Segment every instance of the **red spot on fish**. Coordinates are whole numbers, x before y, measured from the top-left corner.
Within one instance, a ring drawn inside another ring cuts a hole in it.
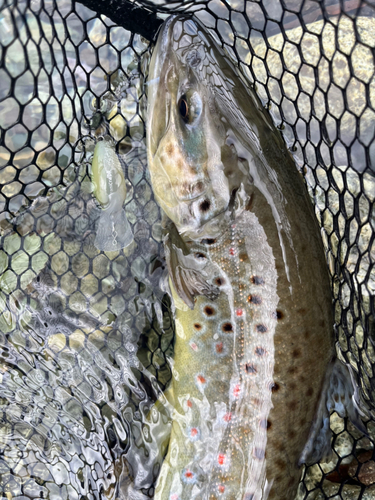
[[[179,499],[178,494],[173,494],[170,496],[170,500],[177,500]]]
[[[197,436],[198,432],[197,428],[192,428],[190,431],[191,436],[193,437]]]
[[[192,342],[190,345],[190,347],[194,350],[192,351],[197,351],[198,349],[198,347],[196,343]]]
[[[187,406],[190,408],[193,406],[191,400],[187,400]]]
[[[236,310],[236,315],[239,317],[243,315],[243,310],[240,308]]]
[[[206,383],[206,380],[202,375],[198,375],[197,378],[198,382],[202,384]]]
[[[238,398],[241,390],[240,384],[236,384],[234,387],[233,392],[234,397]]]
[[[225,492],[225,486],[221,484],[219,485],[218,486],[218,490],[220,494],[221,492],[221,494]]]
[[[224,416],[223,418],[226,422],[230,422],[232,418],[232,414],[231,412],[227,412]]]
[[[185,472],[185,477],[189,479],[193,477],[193,473],[192,472],[188,470],[188,471]]]
[[[236,255],[235,254],[235,250],[232,246],[229,250],[229,254],[232,256]]]
[[[216,352],[219,354],[223,352],[223,344],[224,343],[220,342],[216,344],[215,349],[216,347]]]
[[[223,454],[219,454],[218,457],[218,464],[220,465],[224,465],[226,460],[226,456]]]

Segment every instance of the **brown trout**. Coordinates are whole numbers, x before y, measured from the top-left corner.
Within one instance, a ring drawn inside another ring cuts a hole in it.
[[[319,461],[330,449],[329,413],[334,409],[341,415],[348,415],[361,428],[354,389],[348,369],[335,359],[331,292],[320,233],[303,181],[281,136],[252,90],[208,33],[199,23],[184,16],[170,17],[162,27],[150,64],[148,87],[147,139],[149,168],[155,197],[164,212],[164,244],[169,274],[169,284],[175,307],[176,340],[172,383],[165,395],[172,412],[172,427],[168,451],[159,475],[155,496],[159,500],[222,499],[235,500],[290,500],[294,498],[300,477],[299,464]]]

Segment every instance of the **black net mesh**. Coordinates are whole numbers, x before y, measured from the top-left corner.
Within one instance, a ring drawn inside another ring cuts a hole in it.
[[[144,89],[150,45],[159,24],[170,12],[193,11],[251,82],[279,128],[304,175],[321,227],[332,283],[339,355],[352,365],[364,399],[373,413],[375,402],[373,371],[374,354],[375,230],[375,78],[375,6],[371,0],[260,0],[188,1],[86,2],[92,8],[68,1],[1,1],[0,8],[0,341],[1,352],[0,381],[0,490],[6,499],[121,499],[130,479],[139,477],[143,470],[129,469],[129,458],[134,452],[149,471],[148,485],[157,477],[158,465],[151,462],[148,444],[152,441],[147,420],[148,410],[172,377],[168,358],[173,356],[174,328],[169,299],[157,285],[164,267],[159,210],[154,200],[147,170],[144,121],[146,100]],[[374,422],[367,421],[369,437],[365,437],[335,413],[331,417],[333,460],[303,469],[298,499],[370,499],[375,497]],[[93,244],[101,209],[95,199],[89,173],[95,142],[100,135],[112,137],[127,177],[126,212],[134,234],[134,242],[124,250],[100,253]],[[141,489],[143,496],[153,498],[153,486]]]

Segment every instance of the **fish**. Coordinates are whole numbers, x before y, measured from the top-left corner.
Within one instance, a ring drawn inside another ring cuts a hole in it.
[[[93,186],[93,192],[96,199],[101,206],[101,214],[99,219],[95,241],[96,248],[102,251],[113,251],[122,249],[130,245],[133,240],[133,234],[125,212],[124,205],[127,192],[125,176],[121,164],[114,148],[110,141],[104,140],[97,141],[94,151],[91,170],[92,174],[91,178]]]
[[[176,335],[174,356],[171,361],[172,379],[160,405],[168,409],[171,422],[169,446],[158,477],[154,499],[159,500],[217,499],[240,500],[292,500],[296,494],[303,464],[316,463],[330,454],[329,414],[333,411],[348,417],[364,432],[363,413],[353,372],[336,357],[331,289],[319,227],[302,177],[285,142],[249,83],[199,21],[184,14],[168,18],[162,26],[150,61],[146,134],[149,172],[155,198],[163,213],[163,241],[168,273],[167,282],[174,307]]]

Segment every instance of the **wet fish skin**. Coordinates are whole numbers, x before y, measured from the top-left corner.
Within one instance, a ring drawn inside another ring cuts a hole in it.
[[[184,16],[168,18],[162,29],[150,63],[147,132],[149,169],[156,198],[166,215],[164,240],[172,294],[176,308],[176,339],[172,382],[166,396],[172,408],[172,431],[168,453],[160,473],[155,499],[192,499],[291,500],[295,495],[300,475],[298,463],[322,458],[329,445],[329,409],[334,408],[335,393],[339,392],[349,414],[355,420],[359,414],[350,406],[353,389],[348,375],[334,361],[333,324],[330,286],[319,229],[302,179],[279,133],[259,101],[202,26]],[[333,373],[340,382],[332,388]]]
[[[98,225],[96,238],[94,244],[99,250],[110,251],[118,250],[127,246],[133,241],[133,234],[125,213],[124,204],[127,192],[125,179],[122,167],[112,144],[108,141],[104,139],[97,142],[94,152],[92,163],[92,180],[94,188],[94,194],[102,209]]]

